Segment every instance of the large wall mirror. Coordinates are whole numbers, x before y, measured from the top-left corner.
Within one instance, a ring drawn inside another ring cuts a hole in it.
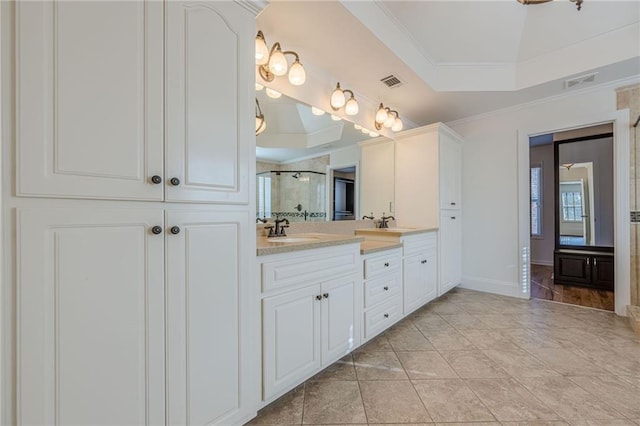
[[[556,163],[555,212],[556,247],[605,251],[613,251],[614,242],[613,133],[601,134],[556,141],[554,143]]]
[[[371,140],[370,136],[355,128],[353,124],[344,120],[335,120],[327,113],[320,115],[309,106],[283,95],[276,98],[269,97],[265,90],[256,91],[256,97],[267,126],[256,138],[256,192],[257,218],[285,217],[290,221],[313,221],[352,220],[360,217],[359,207],[363,202],[359,197],[360,191],[358,155],[340,156],[341,148],[356,148],[359,141]]]

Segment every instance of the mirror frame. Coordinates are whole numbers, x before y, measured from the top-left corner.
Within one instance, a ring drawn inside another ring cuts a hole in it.
[[[610,132],[556,141],[553,142],[554,146],[554,231],[554,236],[555,250],[561,250],[565,249],[586,251],[609,252],[614,252],[615,240],[613,246],[583,245],[585,246],[562,244],[560,242],[560,200],[559,169],[560,165],[559,152],[559,147],[563,144],[580,142],[584,141],[608,138],[613,138],[614,132]]]

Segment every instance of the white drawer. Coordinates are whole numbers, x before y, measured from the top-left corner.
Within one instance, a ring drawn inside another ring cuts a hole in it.
[[[364,261],[364,278],[367,279],[379,276],[388,273],[398,271],[401,265],[401,252],[398,250],[394,250],[378,256],[367,258]]]
[[[262,291],[264,292],[293,285],[306,285],[320,282],[349,274],[357,274],[361,276],[359,246],[344,246],[333,248],[329,251],[323,251],[319,253],[292,256],[290,255],[281,260],[271,261],[263,263],[261,267],[262,279]]]
[[[379,307],[373,308],[365,312],[364,317],[364,340],[368,340],[398,321],[402,315],[401,298],[399,292],[397,295]]]
[[[428,233],[413,235],[406,236],[402,238],[403,246],[404,250],[403,251],[405,257],[414,253],[428,250],[429,249],[437,249],[437,233],[434,231]]]
[[[366,309],[370,308],[391,298],[401,291],[402,279],[402,274],[398,268],[395,273],[383,275],[383,276],[365,281],[364,286],[364,308]]]

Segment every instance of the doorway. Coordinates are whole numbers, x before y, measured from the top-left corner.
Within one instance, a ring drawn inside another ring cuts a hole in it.
[[[336,168],[331,170],[330,176],[332,180],[331,185],[332,190],[331,203],[331,221],[355,220],[356,216],[356,165],[346,167]]]

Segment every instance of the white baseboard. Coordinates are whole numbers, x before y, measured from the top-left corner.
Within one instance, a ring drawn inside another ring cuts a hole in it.
[[[458,287],[462,288],[501,295],[526,299],[530,296],[521,293],[519,283],[487,279],[486,278],[463,276],[462,284]]]
[[[552,261],[546,260],[533,260],[533,258],[530,262],[530,263],[535,265],[550,266],[554,266],[554,262],[551,260]]]

